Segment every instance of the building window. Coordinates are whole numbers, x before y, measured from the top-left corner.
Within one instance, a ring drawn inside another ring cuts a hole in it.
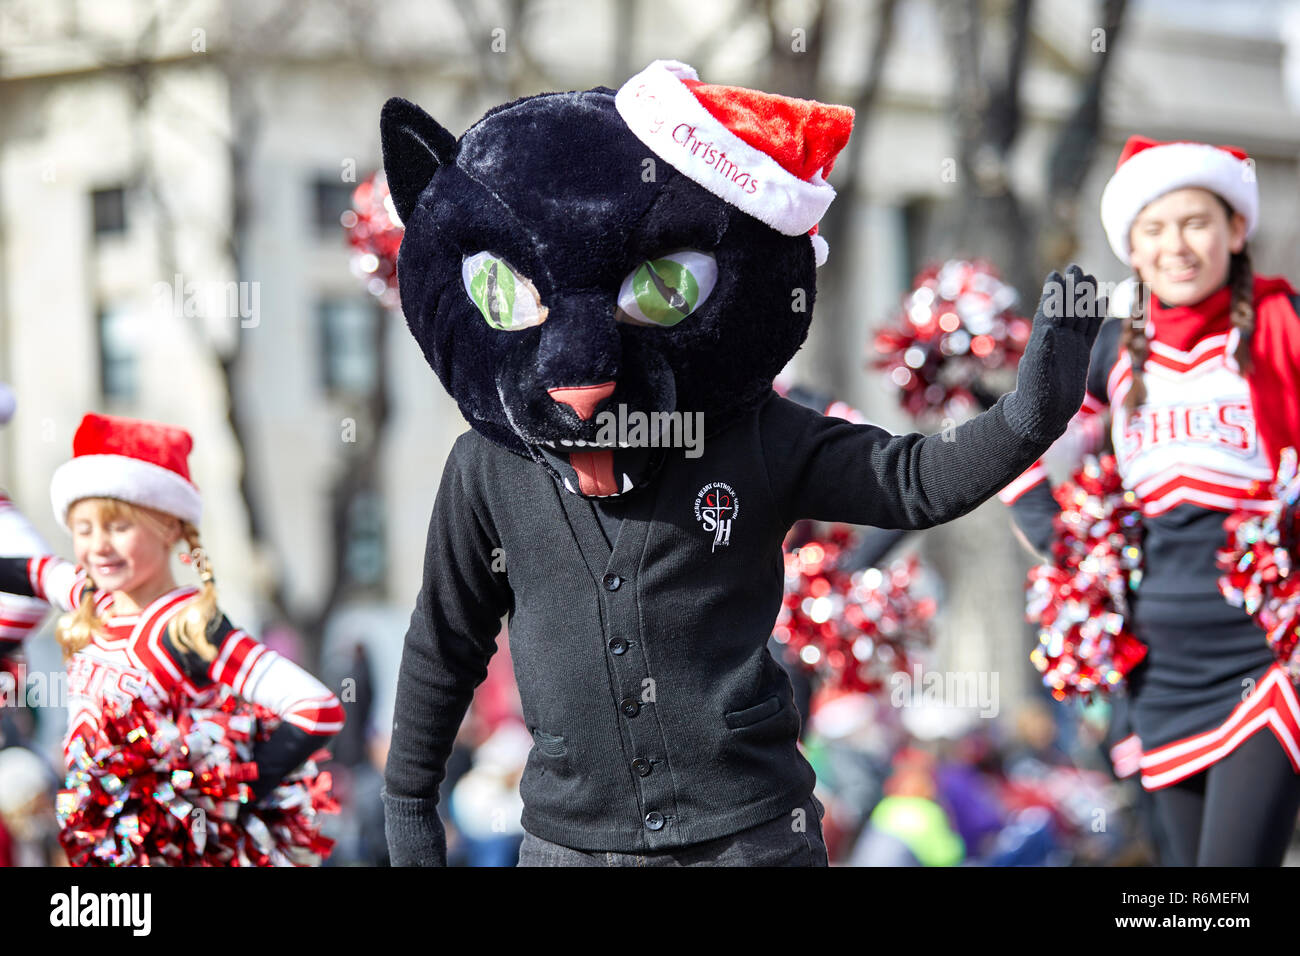
[[[138,372],[138,341],[139,323],[130,311],[118,305],[105,305],[100,308],[97,318],[97,327],[101,390],[106,400],[132,401],[137,396]]]
[[[317,233],[321,238],[342,241],[343,229],[340,219],[341,213],[352,208],[352,194],[357,184],[340,181],[336,175],[318,177],[314,184],[314,214]]]
[[[120,235],[126,232],[125,190],[121,186],[91,191],[94,236],[98,237],[112,235]]]
[[[380,306],[373,298],[350,297],[321,300],[317,306],[317,317],[320,330],[322,383],[327,391],[336,394],[369,396],[376,387],[378,357],[376,350]]]
[[[372,490],[362,490],[356,494],[349,506],[344,561],[348,580],[351,585],[361,588],[376,588],[382,585],[386,572],[385,532],[383,500],[380,494]]]

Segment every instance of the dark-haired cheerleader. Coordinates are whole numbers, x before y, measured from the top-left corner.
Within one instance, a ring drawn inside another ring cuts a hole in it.
[[[1240,149],[1187,142],[1160,143],[1134,136],[1127,144],[1101,199],[1101,216],[1113,251],[1135,271],[1138,293],[1127,318],[1104,325],[1094,346],[1082,416],[1111,411],[1113,443],[1125,487],[1138,495],[1144,519],[1144,576],[1131,607],[1134,632],[1148,647],[1147,659],[1129,676],[1133,728],[1141,742],[1141,783],[1154,797],[1168,865],[1280,865],[1300,807],[1300,710],[1296,690],[1266,644],[1264,631],[1220,596],[1215,552],[1226,544],[1223,519],[1236,510],[1262,510],[1283,447],[1300,445],[1300,301],[1286,279],[1254,276],[1247,241],[1259,222],[1259,199],[1252,161]],[[1040,463],[1001,493],[1030,544],[1041,553],[1048,549],[1056,506]]]

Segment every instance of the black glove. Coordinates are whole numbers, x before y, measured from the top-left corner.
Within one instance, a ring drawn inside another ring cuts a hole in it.
[[[294,725],[282,722],[266,740],[257,742],[253,751],[253,762],[258,765],[259,777],[250,784],[254,803],[260,804],[281,782],[285,776],[305,762],[311,754],[328,742],[329,738],[310,734]]]
[[[987,411],[993,407],[1001,396],[996,392],[977,380],[967,386],[969,390],[983,411]]]
[[[1007,399],[1005,409],[1008,421],[1016,431],[1032,439],[1051,442],[1063,434],[1069,421],[1079,409],[1084,397],[1091,348],[1107,312],[1104,297],[1098,297],[1096,279],[1071,263],[1064,278],[1055,270],[1048,276],[1033,324],[1030,338],[1018,367],[1017,388]]]
[[[385,809],[385,828],[391,863],[395,867],[446,867],[446,837],[443,825],[436,807],[437,797],[426,799],[394,796],[388,793],[386,785],[381,794]]]

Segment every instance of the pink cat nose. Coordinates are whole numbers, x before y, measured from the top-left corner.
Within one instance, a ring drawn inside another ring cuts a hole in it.
[[[593,415],[598,404],[612,394],[615,388],[615,381],[583,386],[549,388],[548,393],[555,401],[570,406],[582,420],[589,420]]]

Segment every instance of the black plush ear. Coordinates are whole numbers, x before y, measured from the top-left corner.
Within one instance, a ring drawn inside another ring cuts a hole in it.
[[[456,148],[456,138],[417,105],[395,96],[387,101],[381,111],[381,140],[385,175],[398,216],[405,222],[416,204],[420,195],[440,167],[453,161]]]

